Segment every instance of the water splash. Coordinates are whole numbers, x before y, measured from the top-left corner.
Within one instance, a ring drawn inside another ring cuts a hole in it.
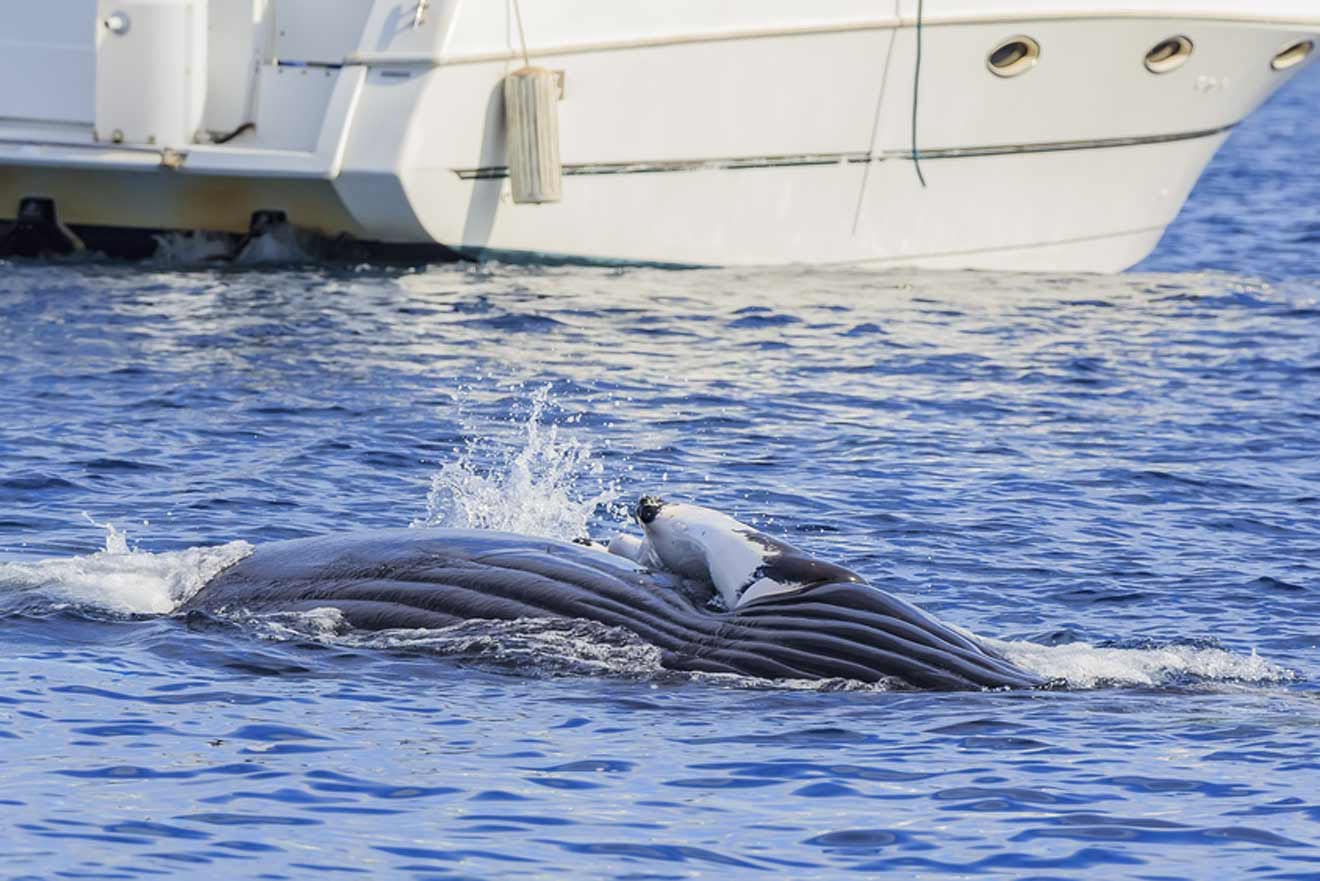
[[[530,396],[530,409],[524,421],[514,424],[520,443],[506,443],[492,437],[475,437],[456,450],[457,458],[444,464],[432,477],[425,518],[412,521],[412,526],[489,529],[560,539],[571,539],[587,535],[589,522],[603,509],[613,520],[622,516],[610,503],[619,495],[618,483],[605,479],[602,465],[594,459],[589,445],[565,433],[545,418],[552,405],[549,387],[541,387]]]
[[[331,644],[351,644],[354,637],[352,629],[342,611],[331,606],[302,611],[290,612],[271,612],[255,614],[241,608],[224,614],[218,617],[259,637],[274,641],[300,641],[311,640]]]
[[[663,666],[663,651],[627,630],[587,619],[527,618],[512,620],[470,620],[436,629],[401,629],[372,632],[351,629],[337,609],[323,608],[299,612],[252,615],[241,611],[227,618],[247,631],[270,641],[301,640],[357,649],[418,652],[495,671],[536,678],[592,676],[666,683],[697,682],[720,688],[746,690],[835,692],[840,691],[880,692],[903,687],[895,681],[868,683],[839,678],[820,680],[775,680],[736,674],[673,671]]]
[[[590,675],[648,679],[666,673],[661,665],[661,650],[625,629],[585,620],[569,619],[525,618],[511,621],[472,620],[437,630],[391,631],[374,634],[355,634],[349,637],[358,646],[382,649],[422,651],[442,657],[479,663],[525,675],[529,672],[539,676]]]
[[[689,674],[679,674],[663,669],[661,650],[627,630],[588,620],[552,618],[525,618],[513,620],[472,619],[441,628],[398,629],[362,632],[349,626],[340,610],[326,607],[302,611],[252,614],[239,609],[220,617],[259,638],[275,641],[307,641],[356,649],[416,652],[524,676],[547,677],[590,675],[632,679],[687,679]]]
[[[162,233],[154,236],[156,247],[150,260],[152,264],[173,267],[185,267],[223,263],[228,263],[239,266],[258,266],[308,263],[317,259],[319,241],[315,235],[301,231],[286,223],[275,223],[251,237],[242,238],[233,234],[203,231]]]
[[[310,262],[316,258],[316,238],[311,234],[300,231],[288,223],[275,223],[243,243],[233,258],[234,263],[241,266],[273,265]]]
[[[127,534],[117,529],[114,524],[108,521],[103,523],[96,521],[88,512],[83,511],[82,516],[88,523],[104,530],[106,534],[104,553],[111,554],[131,554],[132,550],[129,545]]]
[[[188,548],[180,551],[152,553],[130,547],[128,536],[110,523],[99,523],[84,513],[87,520],[106,531],[105,549],[89,555],[24,562],[0,562],[0,610],[46,611],[69,605],[117,614],[167,614],[189,599],[211,579],[252,552],[252,545],[240,540],[217,546]]]
[[[305,637],[362,648],[417,650],[456,660],[472,661],[529,676],[597,675],[664,682],[695,681],[726,689],[828,692],[848,691],[879,692],[908,689],[900,680],[888,679],[870,683],[842,678],[811,680],[769,679],[738,674],[677,672],[663,667],[661,651],[630,632],[591,621],[555,619],[474,620],[434,630],[400,630],[364,633],[347,629],[325,610],[312,610],[293,630]],[[1104,648],[1081,643],[1053,646],[980,638],[1015,664],[1074,690],[1110,687],[1168,687],[1190,680],[1212,683],[1274,684],[1295,681],[1297,674],[1257,656],[1237,654],[1218,648],[1178,645],[1155,648]],[[289,635],[280,628],[289,624],[288,617],[278,617],[276,628],[268,628],[269,635]]]
[[[1231,681],[1267,684],[1294,681],[1298,674],[1261,658],[1253,652],[1249,655],[1237,654],[1220,648],[1177,644],[1151,648],[1096,647],[1084,642],[1050,646],[1027,642],[1012,642],[979,637],[982,641],[1017,665],[1050,680],[1062,680],[1071,688],[1081,689],[1112,686],[1155,686],[1166,685],[1187,678],[1210,681]]]
[[[167,232],[154,236],[156,245],[150,263],[168,266],[192,266],[228,260],[234,248],[234,236],[229,234],[201,231],[189,232]]]

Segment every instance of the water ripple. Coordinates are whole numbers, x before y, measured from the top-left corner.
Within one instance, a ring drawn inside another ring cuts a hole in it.
[[[1119,276],[810,269],[672,271],[487,265],[236,268],[0,261],[0,822],[0,863],[12,877],[837,878],[1312,879],[1320,869],[1320,627],[1320,298],[1315,257],[1320,81],[1314,69],[1236,132],[1159,250],[1140,271]],[[1025,693],[939,694],[667,675],[653,650],[622,633],[568,622],[471,622],[441,631],[354,635],[333,614],[169,617],[179,600],[260,541],[420,522],[605,536],[627,527],[624,504],[651,490],[712,505],[837,562],[975,632],[1067,688]]]

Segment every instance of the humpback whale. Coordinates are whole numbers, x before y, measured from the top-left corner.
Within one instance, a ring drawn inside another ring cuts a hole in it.
[[[616,554],[593,546],[494,531],[421,528],[367,531],[266,544],[213,578],[178,611],[267,613],[338,609],[351,626],[364,629],[441,628],[471,619],[578,618],[623,628],[660,649],[662,666],[674,670],[740,674],[772,679],[844,678],[929,689],[1028,688],[1043,682],[914,606],[874,586],[847,569],[814,558],[711,510],[645,497],[634,511],[647,537],[616,543]]]

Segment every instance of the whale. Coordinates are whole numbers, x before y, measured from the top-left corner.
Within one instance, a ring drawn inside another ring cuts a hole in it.
[[[727,608],[735,608],[767,596],[795,592],[813,585],[828,583],[865,583],[861,576],[841,566],[811,557],[788,543],[756,530],[721,512],[692,504],[671,502],[655,496],[642,496],[633,513],[645,533],[634,558],[712,585]]]
[[[610,553],[600,546],[495,531],[424,528],[361,531],[256,545],[251,554],[217,574],[177,610],[181,614],[203,613],[216,616],[337,610],[349,626],[366,630],[446,628],[469,620],[583,619],[626,630],[659,649],[661,666],[674,671],[740,675],[775,680],[845,679],[919,689],[960,690],[1040,687],[1042,679],[999,656],[974,637],[957,630],[842,567],[815,558],[705,509],[644,497],[634,510],[646,537],[619,543],[628,553]]]

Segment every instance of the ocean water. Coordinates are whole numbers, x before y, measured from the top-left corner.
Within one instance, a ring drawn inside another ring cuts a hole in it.
[[[799,270],[690,272],[485,266],[224,268],[157,264],[0,262],[0,878],[615,878],[842,877],[1167,879],[1320,877],[1320,264],[1319,71],[1309,72],[1234,135],[1155,256],[1124,276]],[[930,693],[666,674],[644,645],[596,627],[532,622],[362,636],[321,615],[184,619],[169,612],[253,544],[335,531],[422,523],[487,526],[567,537],[629,530],[622,508],[646,491],[717,507],[845,566],[988,639],[1020,664],[1069,683],[1063,690],[1009,693]]]

